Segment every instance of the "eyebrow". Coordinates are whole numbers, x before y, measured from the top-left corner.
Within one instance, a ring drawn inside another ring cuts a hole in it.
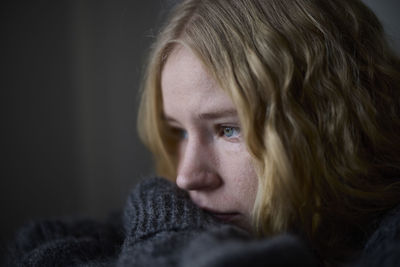
[[[233,109],[230,109],[226,110],[221,110],[219,111],[202,113],[198,114],[198,117],[199,119],[208,120],[216,119],[226,117],[232,117],[237,116],[237,111]]]
[[[228,109],[226,110],[217,110],[219,111],[208,112],[197,114],[196,118],[203,120],[213,120],[226,117],[233,117],[237,116],[237,111],[233,109]],[[164,114],[163,115],[163,119],[166,121],[173,122],[177,122],[176,119],[175,119]]]

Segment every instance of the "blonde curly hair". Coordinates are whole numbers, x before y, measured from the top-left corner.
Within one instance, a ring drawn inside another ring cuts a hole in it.
[[[143,88],[138,125],[141,138],[153,153],[159,174],[175,180],[177,161],[175,150],[176,141],[163,120],[163,111],[160,80],[163,66],[171,52],[178,43],[189,47],[198,57],[212,76],[232,99],[238,112],[244,137],[258,172],[258,191],[253,213],[254,229],[262,236],[296,230],[305,235],[324,258],[342,258],[361,244],[370,222],[400,202],[400,61],[388,45],[381,25],[375,15],[359,0],[234,0],[187,0],[177,5],[158,37],[151,51]]]

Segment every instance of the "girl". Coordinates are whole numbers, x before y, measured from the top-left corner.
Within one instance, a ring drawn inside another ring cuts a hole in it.
[[[274,0],[205,1],[185,1],[177,7],[156,42],[150,59],[142,101],[139,126],[142,138],[154,154],[159,174],[176,181],[177,185],[189,193],[194,203],[221,219],[230,221],[261,236],[269,236],[291,231],[301,234],[324,260],[343,259],[360,250],[377,222],[389,210],[400,203],[399,179],[400,175],[400,121],[399,117],[400,85],[399,60],[393,53],[385,40],[382,27],[373,13],[359,1],[337,0],[333,1],[309,0],[282,1]]]

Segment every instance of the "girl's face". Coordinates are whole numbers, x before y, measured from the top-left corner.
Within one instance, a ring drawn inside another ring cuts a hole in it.
[[[173,128],[180,139],[178,148],[179,154],[179,161],[176,182],[179,187],[187,191],[194,203],[223,221],[235,224],[246,229],[250,229],[250,214],[254,204],[257,187],[257,177],[253,167],[252,162],[241,133],[239,120],[236,109],[230,98],[217,84],[205,70],[202,64],[190,50],[182,46],[177,46],[169,57],[163,70],[161,83],[162,91],[164,114],[166,122]]]

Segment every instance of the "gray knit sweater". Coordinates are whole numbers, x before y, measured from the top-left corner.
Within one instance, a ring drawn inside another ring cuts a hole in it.
[[[7,257],[6,266],[165,266],[189,266],[193,267],[208,266],[214,267],[225,266],[318,266],[316,259],[303,241],[293,235],[283,235],[271,239],[255,240],[247,233],[235,227],[219,223],[192,203],[185,192],[181,191],[173,184],[161,178],[150,178],[140,183],[130,195],[122,216],[115,215],[107,222],[53,220],[37,222],[28,225],[19,231]],[[367,244],[364,254],[353,266],[400,266],[400,244],[399,240],[400,210],[394,210],[383,222]]]

